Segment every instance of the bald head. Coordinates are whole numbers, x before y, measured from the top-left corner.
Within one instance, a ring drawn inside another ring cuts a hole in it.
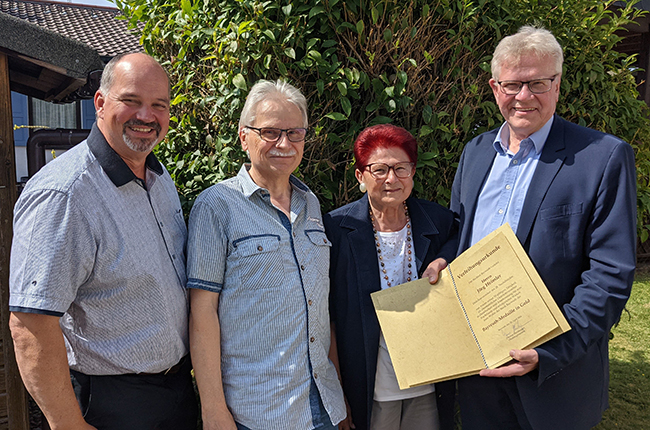
[[[116,70],[121,63],[124,63],[122,67],[146,66],[152,69],[158,69],[164,74],[168,84],[168,92],[169,90],[169,80],[165,71],[155,59],[149,55],[144,53],[126,53],[113,57],[106,65],[102,73],[99,91],[106,95],[110,90],[113,84],[115,78]]]

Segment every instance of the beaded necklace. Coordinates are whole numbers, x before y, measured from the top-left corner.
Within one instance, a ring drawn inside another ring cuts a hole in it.
[[[369,205],[369,211],[377,253],[383,278],[389,288],[392,286],[387,273],[383,259],[380,243],[375,225],[375,219],[371,208]],[[403,203],[406,217],[407,236],[406,238],[408,267],[407,274],[407,282],[411,281],[412,270],[412,245],[410,219],[406,202]]]

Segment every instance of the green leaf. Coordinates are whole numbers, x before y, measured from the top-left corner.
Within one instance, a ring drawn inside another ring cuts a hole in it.
[[[324,7],[322,6],[316,6],[311,8],[308,16],[310,19],[316,15],[321,13],[324,11]]]
[[[375,7],[374,6],[371,10],[371,14],[373,26],[375,23],[376,25],[379,18],[379,12],[377,8]]]
[[[360,20],[356,24],[356,30],[359,35],[363,34],[363,33],[365,26],[364,22]]]
[[[170,105],[173,106],[177,105],[180,103],[185,102],[188,100],[187,97],[183,94],[179,94],[171,101]]]
[[[431,121],[433,113],[432,110],[431,106],[427,105],[423,107],[422,114],[423,120],[425,124],[429,124]]]
[[[385,42],[389,42],[392,40],[393,34],[391,30],[389,29],[385,29],[383,33],[383,37]]]
[[[406,85],[408,78],[407,74],[403,71],[399,71],[397,75],[399,81],[402,85]]]
[[[420,128],[419,137],[424,137],[432,133],[434,130],[429,127],[430,126],[424,125]]]
[[[348,118],[351,113],[352,107],[352,106],[348,98],[346,97],[341,97],[340,102],[344,113]]]
[[[283,12],[286,16],[289,16],[291,13],[292,7],[291,3],[281,8]]]
[[[345,29],[348,29],[355,32],[357,31],[357,28],[352,24],[348,22],[343,22],[338,26],[336,31],[340,33],[344,32]]]
[[[333,112],[325,115],[325,117],[336,121],[343,121],[347,119],[347,115],[346,117],[344,114],[337,112]]]
[[[342,96],[346,96],[347,94],[347,86],[345,82],[337,82],[337,87],[339,91],[339,92]]]
[[[282,77],[287,75],[287,70],[285,64],[281,61],[279,60],[275,62]]]
[[[245,21],[241,23],[240,24],[238,27],[237,33],[240,35],[245,32],[248,28],[250,24],[250,21]]]
[[[267,29],[263,31],[263,34],[267,36],[271,41],[275,42],[276,40],[274,33],[271,30]]]
[[[247,88],[246,80],[242,74],[238,74],[233,77],[233,85],[237,88],[242,90],[246,90]]]
[[[192,14],[192,6],[190,0],[181,0],[181,8],[184,14],[188,16],[191,16]]]
[[[295,52],[293,48],[285,48],[284,53],[289,57],[295,60]]]

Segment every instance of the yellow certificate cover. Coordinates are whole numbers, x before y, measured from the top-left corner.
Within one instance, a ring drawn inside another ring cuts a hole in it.
[[[371,296],[401,389],[476,374],[485,368],[495,368],[511,360],[508,352],[512,349],[528,349],[533,348],[569,330],[569,325],[541,279],[509,225],[506,223],[459,256],[441,273],[438,282],[432,286],[425,278],[373,293]]]

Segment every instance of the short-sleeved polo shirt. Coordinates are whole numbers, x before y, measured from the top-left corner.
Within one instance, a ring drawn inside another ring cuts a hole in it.
[[[185,247],[187,232],[177,192],[169,174],[151,153],[147,159],[146,181],[139,180],[107,142],[95,124],[88,139],[49,163],[27,183],[14,209],[14,236],[12,246],[10,272],[10,311],[29,312],[61,316],[60,324],[64,335],[70,368],[87,374],[103,375],[162,371],[177,363],[188,351],[188,302],[185,288]]]

